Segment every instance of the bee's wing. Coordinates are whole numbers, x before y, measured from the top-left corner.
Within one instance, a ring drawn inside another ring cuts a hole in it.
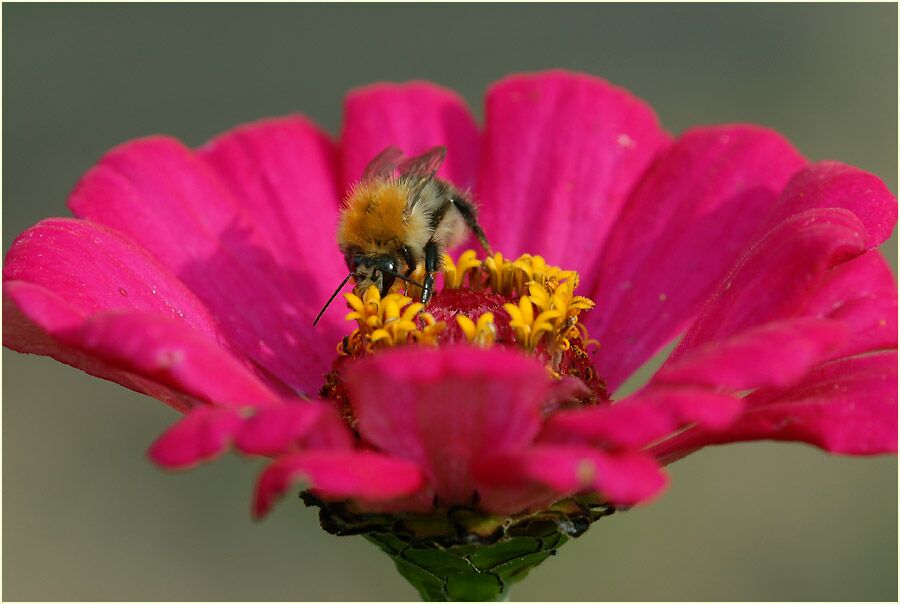
[[[389,179],[398,168],[404,154],[397,146],[389,146],[380,153],[374,158],[370,162],[366,167],[361,178],[362,182],[374,180]]]
[[[445,160],[446,152],[446,147],[442,146],[436,146],[417,156],[409,158],[400,163],[398,167],[398,171],[402,177],[405,177],[414,182],[424,179],[429,179],[433,178]]]
[[[405,160],[397,168],[400,176],[408,181],[411,187],[412,194],[408,206],[409,210],[415,205],[426,184],[432,180],[443,163],[446,156],[446,146],[435,146],[419,155]]]

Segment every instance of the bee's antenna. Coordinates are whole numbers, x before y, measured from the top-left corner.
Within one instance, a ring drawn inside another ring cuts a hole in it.
[[[349,273],[342,281],[338,287],[334,291],[328,300],[318,314],[313,322],[313,326],[317,326],[316,325],[328,307],[353,274],[354,273]]]

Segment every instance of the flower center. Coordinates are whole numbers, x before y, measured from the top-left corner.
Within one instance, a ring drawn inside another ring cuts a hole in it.
[[[442,283],[426,308],[417,301],[422,291],[417,286],[399,280],[383,298],[373,285],[361,296],[344,294],[351,310],[345,317],[357,327],[337,345],[337,357],[320,394],[335,403],[352,427],[355,422],[340,375],[345,363],[395,346],[419,346],[434,347],[461,342],[480,347],[504,346],[518,349],[539,359],[554,379],[579,378],[591,392],[565,404],[581,406],[610,400],[604,382],[593,367],[587,350],[599,344],[589,338],[580,316],[594,307],[594,301],[574,293],[578,283],[578,273],[547,264],[542,257],[524,254],[515,259],[505,259],[500,252],[479,261],[474,250],[467,250],[455,262],[445,253],[441,267]],[[420,269],[410,277],[420,283],[423,276]]]

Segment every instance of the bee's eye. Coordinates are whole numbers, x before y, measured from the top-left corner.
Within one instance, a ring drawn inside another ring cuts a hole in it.
[[[346,253],[345,256],[345,262],[348,269],[352,272],[356,271],[356,270],[362,262],[362,257],[354,253]]]

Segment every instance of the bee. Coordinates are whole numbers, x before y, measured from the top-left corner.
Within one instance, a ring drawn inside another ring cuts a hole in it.
[[[446,147],[436,146],[415,157],[406,158],[399,148],[391,146],[380,153],[368,164],[359,182],[352,188],[341,210],[337,236],[338,248],[343,255],[349,272],[321,310],[314,323],[318,321],[337,294],[351,277],[354,281],[354,293],[361,296],[370,286],[375,285],[384,297],[398,278],[421,288],[420,302],[427,305],[434,292],[434,276],[443,251],[462,242],[468,231],[472,232],[488,254],[492,253],[484,232],[477,220],[477,209],[470,197],[436,175],[446,156]],[[410,277],[420,267],[424,267],[424,278],[421,284]]]

